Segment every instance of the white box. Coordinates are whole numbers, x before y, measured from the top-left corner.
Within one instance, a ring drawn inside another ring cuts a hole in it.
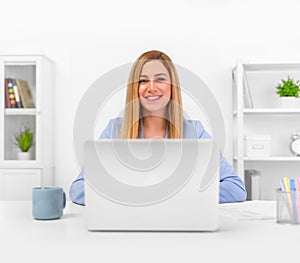
[[[259,135],[255,136],[245,136],[244,141],[245,139],[245,155],[248,157],[269,157],[271,154],[271,136],[269,135]]]

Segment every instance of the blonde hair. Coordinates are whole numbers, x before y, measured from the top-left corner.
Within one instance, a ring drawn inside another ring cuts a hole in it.
[[[168,132],[168,138],[182,138],[183,128],[183,118],[182,103],[181,92],[179,84],[179,81],[176,69],[171,59],[161,51],[153,50],[144,53],[137,58],[131,69],[127,86],[126,103],[123,123],[121,129],[121,138],[134,139],[139,138],[139,135],[141,127],[141,107],[138,94],[140,72],[145,63],[151,60],[160,60],[168,71],[171,79],[171,98],[168,104],[168,114],[167,118]]]

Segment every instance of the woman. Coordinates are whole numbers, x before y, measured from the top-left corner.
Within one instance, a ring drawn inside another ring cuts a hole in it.
[[[183,116],[181,94],[177,73],[172,61],[167,55],[160,51],[153,50],[143,54],[137,59],[132,68],[130,74],[127,88],[126,103],[124,118],[120,118],[112,119],[102,133],[100,138],[112,138],[119,137],[128,139],[145,138],[167,138],[171,139],[188,138],[210,138],[210,136],[204,129],[200,121],[185,120]],[[220,161],[220,203],[229,202],[237,202],[246,200],[246,191],[243,183],[239,176],[235,174],[233,169],[223,156]],[[70,190],[70,196],[72,201],[79,204],[84,204],[84,179],[82,171],[77,178],[72,184]]]

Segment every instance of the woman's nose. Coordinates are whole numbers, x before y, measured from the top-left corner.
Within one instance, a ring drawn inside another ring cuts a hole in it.
[[[156,82],[154,80],[150,80],[149,83],[148,89],[151,91],[154,90],[156,90]]]

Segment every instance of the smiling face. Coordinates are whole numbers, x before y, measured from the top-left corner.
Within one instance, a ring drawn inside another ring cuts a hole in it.
[[[171,98],[171,79],[168,71],[160,60],[151,60],[146,62],[142,68],[141,73],[139,79],[139,86],[138,91],[140,102],[143,108],[143,114],[164,116],[166,115],[167,105]]]

